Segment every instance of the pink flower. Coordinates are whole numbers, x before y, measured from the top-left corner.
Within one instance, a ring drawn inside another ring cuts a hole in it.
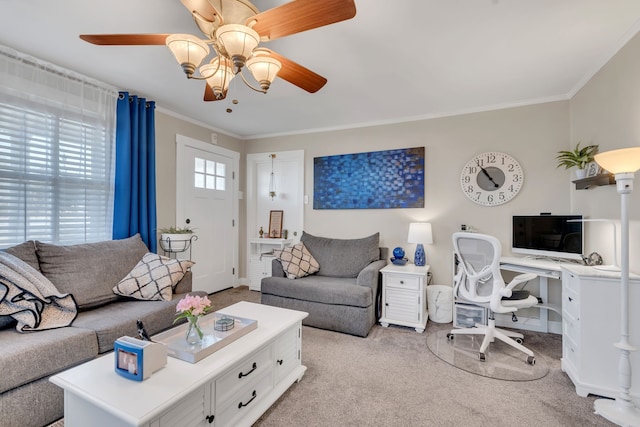
[[[211,303],[207,296],[202,297],[195,295],[186,295],[177,303],[176,308],[176,312],[183,315],[179,317],[183,317],[200,316],[206,314],[210,307]]]

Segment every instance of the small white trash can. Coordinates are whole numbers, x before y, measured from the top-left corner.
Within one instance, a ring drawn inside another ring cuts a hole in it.
[[[431,285],[426,287],[427,293],[427,306],[429,319],[438,323],[450,323],[453,319],[453,288],[449,286],[439,285]]]

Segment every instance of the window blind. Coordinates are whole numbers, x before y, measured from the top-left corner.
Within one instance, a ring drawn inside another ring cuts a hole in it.
[[[102,87],[75,74],[4,49],[0,49],[0,76],[3,82],[11,82],[11,86],[3,84],[0,88],[0,247],[6,247],[31,239],[62,244],[71,244],[111,239],[112,230],[113,204],[113,168],[115,144],[115,115],[117,91]]]

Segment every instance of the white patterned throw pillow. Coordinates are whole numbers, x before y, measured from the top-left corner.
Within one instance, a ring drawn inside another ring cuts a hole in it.
[[[195,263],[189,260],[181,260],[168,258],[154,253],[147,253],[138,263],[125,278],[124,278],[113,288],[113,292],[117,295],[125,296],[140,300],[163,300],[170,301],[172,298],[172,293],[173,289],[189,269]]]
[[[300,278],[318,272],[320,267],[318,263],[301,241],[300,243],[282,250],[273,251],[277,258],[281,263],[284,271],[288,278],[291,279]]]

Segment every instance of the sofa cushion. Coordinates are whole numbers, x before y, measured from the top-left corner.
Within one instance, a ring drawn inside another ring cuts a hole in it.
[[[173,259],[149,252],[136,265],[128,275],[124,278],[113,288],[113,292],[118,295],[130,297],[140,300],[160,300],[171,301],[173,290],[194,262],[187,260],[183,260]]]
[[[92,331],[73,327],[66,327],[57,329],[41,331],[37,333],[29,334],[20,333],[15,330],[0,330],[0,366],[2,366],[2,375],[0,375],[0,393],[63,370],[94,358],[98,353],[96,334]]]
[[[137,300],[123,300],[80,313],[72,325],[76,327],[94,330],[97,336],[100,354],[113,350],[114,341],[123,336],[138,337],[136,320],[141,318],[148,333],[152,335],[172,327],[176,312],[176,304],[185,294],[176,294],[172,301],[153,301],[141,302]]]
[[[284,271],[289,279],[301,278],[318,272],[320,267],[316,259],[311,254],[301,241],[300,243],[293,246],[285,248],[282,250],[273,250],[274,254],[280,262]]]
[[[4,251],[20,259],[28,264],[36,270],[40,271],[39,262],[36,253],[36,248],[34,240],[30,240],[14,246],[3,250]]]
[[[267,277],[261,280],[261,294],[273,295],[292,299],[301,300],[333,305],[340,305],[360,307],[368,307],[372,305],[373,301],[372,289],[368,287],[356,285],[356,279],[352,279],[325,277],[316,275],[312,275],[300,280],[293,281],[282,277]]]
[[[378,260],[380,255],[379,246],[379,232],[365,238],[353,239],[338,239],[314,236],[304,232],[302,233],[301,240],[319,264],[320,269],[317,275],[322,276],[355,278],[363,268],[372,262]]]
[[[57,288],[62,293],[69,293],[73,294],[80,310],[84,310],[117,300],[119,297],[113,293],[112,289],[118,282],[126,276],[149,250],[141,240],[139,234],[129,238],[116,240],[66,246],[60,246],[36,241],[36,251],[40,264],[41,271]]]

